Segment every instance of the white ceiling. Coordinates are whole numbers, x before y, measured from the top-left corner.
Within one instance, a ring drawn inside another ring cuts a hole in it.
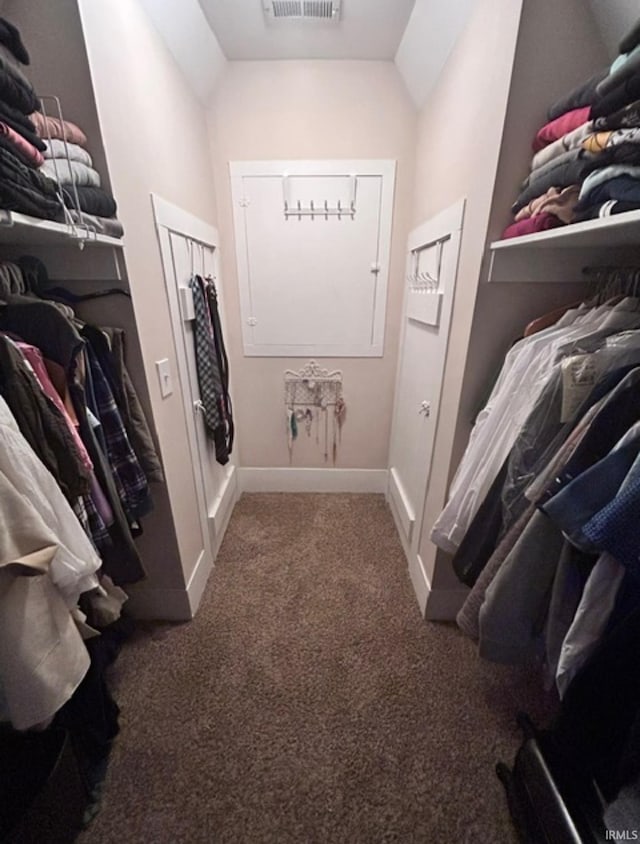
[[[324,22],[290,20],[278,22],[266,22],[262,8],[262,0],[199,0],[202,9],[226,57],[233,60],[308,59],[354,59],[393,60],[405,30],[415,0],[343,0],[340,22],[336,25]]]

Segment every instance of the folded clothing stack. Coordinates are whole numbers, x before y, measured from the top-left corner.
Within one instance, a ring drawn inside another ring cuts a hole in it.
[[[116,217],[117,207],[114,198],[102,187],[99,173],[94,169],[92,158],[86,147],[88,143],[85,133],[74,123],[37,112],[31,115],[39,136],[44,142],[44,156],[40,172],[57,183],[60,187],[62,198],[67,209],[67,213],[76,223],[86,225],[98,233],[118,237],[123,235],[122,225]]]
[[[610,67],[595,75],[553,105],[548,112],[548,122],[538,131],[532,145],[534,154],[529,175],[522,184],[520,193],[512,208],[516,220],[503,232],[503,239],[528,234],[570,223],[613,215],[640,208],[640,20],[620,43],[620,54]]]
[[[38,169],[43,162],[44,144],[38,136],[34,125],[29,116],[40,104],[33,88],[20,67],[29,64],[29,56],[17,29],[5,19],[0,18],[0,208],[47,219],[57,218],[60,208],[56,184]]]

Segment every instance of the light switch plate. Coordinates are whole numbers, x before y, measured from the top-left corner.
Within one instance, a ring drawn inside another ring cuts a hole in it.
[[[173,393],[173,389],[172,378],[170,369],[169,360],[165,358],[156,362],[156,365],[158,376],[161,394],[164,399]]]

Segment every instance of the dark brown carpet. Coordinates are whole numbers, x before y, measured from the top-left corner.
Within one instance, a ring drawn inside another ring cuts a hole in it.
[[[234,514],[198,616],[191,624],[154,626],[140,632],[121,654],[114,677],[115,692],[122,709],[122,731],[113,754],[102,812],[78,840],[84,844],[207,844],[227,842],[315,843],[397,842],[498,844],[515,841],[502,788],[493,771],[496,760],[511,760],[520,738],[512,720],[520,707],[537,713],[542,704],[538,681],[479,661],[473,645],[453,626],[422,621],[389,511],[380,495],[260,495],[244,496]]]

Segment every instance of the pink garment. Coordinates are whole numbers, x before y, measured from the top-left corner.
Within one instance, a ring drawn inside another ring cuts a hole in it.
[[[555,215],[547,213],[542,213],[533,217],[515,222],[506,228],[502,235],[502,239],[514,238],[539,232],[554,228],[563,224]]]
[[[44,157],[41,152],[34,147],[31,143],[13,129],[3,122],[0,122],[0,134],[12,142],[23,158],[27,160],[33,167],[38,168],[44,163]]]
[[[590,106],[572,110],[551,121],[543,126],[537,133],[532,145],[534,152],[537,152],[581,126],[589,120],[590,116]]]
[[[44,362],[42,354],[38,348],[17,340],[16,344],[32,368],[44,393],[49,397],[63,416],[72,436],[82,462],[89,471],[93,471],[93,464],[84,444],[64,405],[50,378]]]
[[[28,116],[35,125],[37,134],[44,140],[49,140],[47,138],[64,140],[85,147],[87,144],[87,138],[83,131],[76,125],[68,121],[61,121],[57,118],[43,115],[41,112],[35,112]]]

